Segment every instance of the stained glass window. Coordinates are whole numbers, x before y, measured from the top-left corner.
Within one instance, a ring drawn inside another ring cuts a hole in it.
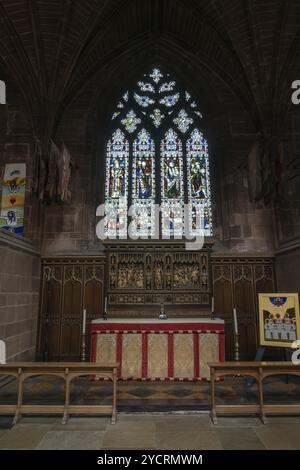
[[[157,225],[153,209],[156,203],[161,209],[160,235],[180,237],[189,233],[210,236],[212,232],[208,144],[200,129],[203,117],[198,104],[198,99],[195,100],[192,93],[181,88],[170,74],[163,72],[161,68],[156,67],[141,77],[131,89],[123,91],[112,114],[112,136],[107,145],[106,182],[106,231],[109,237],[112,233],[122,236],[127,235],[127,228],[131,229],[131,235],[138,237],[153,236]],[[183,205],[188,202],[187,210]]]

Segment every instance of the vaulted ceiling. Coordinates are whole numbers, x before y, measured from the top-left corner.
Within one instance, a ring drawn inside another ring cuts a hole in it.
[[[300,77],[300,0],[63,0],[0,0],[0,72],[7,74],[15,82],[22,94],[29,110],[37,133],[51,133],[58,119],[79,94],[92,82],[97,84],[100,91],[103,84],[97,77],[110,79],[114,70],[120,76],[133,73],[142,62],[164,60],[179,66],[195,85],[222,100],[219,87],[225,87],[239,100],[251,118],[257,130],[267,129],[276,132],[283,120],[289,106],[291,82]]]

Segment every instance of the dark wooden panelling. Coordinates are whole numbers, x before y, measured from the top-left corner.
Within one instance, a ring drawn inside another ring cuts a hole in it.
[[[99,281],[95,279],[85,281],[84,298],[84,304],[89,316],[92,318],[96,318],[102,315],[102,306],[104,303],[104,291],[103,280]],[[86,339],[86,343],[87,351],[90,351],[90,341],[91,335],[87,335]],[[86,275],[84,279],[89,279]]]
[[[80,338],[81,330],[80,326],[82,319],[82,291],[83,287],[82,280],[78,281],[73,279],[65,282],[64,287],[64,296],[61,323],[60,355],[61,360],[73,359],[76,360],[80,355]]]
[[[90,345],[90,338],[89,331],[91,320],[103,316],[105,268],[105,256],[100,256],[96,258],[43,259],[41,305],[39,327],[39,337],[38,358],[46,360],[65,360],[76,361],[81,359],[82,321],[83,308],[87,309],[86,359],[89,357]]]
[[[225,320],[225,341],[226,359],[234,359],[234,344],[233,307],[237,309],[239,329],[240,359],[245,360],[254,358],[258,347],[258,294],[262,292],[273,292],[276,287],[274,268],[274,259],[271,257],[218,257],[215,254],[212,260],[212,269],[213,291],[215,302],[215,310],[216,314]]]

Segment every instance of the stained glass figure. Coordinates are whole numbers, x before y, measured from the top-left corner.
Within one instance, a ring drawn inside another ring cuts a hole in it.
[[[182,226],[183,218],[182,212],[183,208],[183,172],[182,149],[181,141],[173,130],[169,128],[161,144],[161,161],[162,193],[161,197],[162,201],[162,229],[163,235],[170,236],[168,235],[182,234],[183,232]]]
[[[118,198],[126,196],[127,192],[127,188],[126,184],[128,168],[128,143],[125,138],[124,134],[118,129],[113,135],[112,140],[108,141],[107,156],[107,170],[109,177],[107,188],[107,197],[112,198]]]
[[[141,123],[141,119],[137,117],[134,111],[132,110],[130,110],[127,114],[126,116],[121,122],[129,133],[133,133],[137,128],[137,125]]]
[[[134,235],[147,236],[154,232],[155,214],[154,212],[155,208],[155,156],[154,143],[149,134],[145,129],[142,129],[133,143],[133,179],[132,192],[133,210],[132,214],[133,220],[133,231]]]
[[[207,141],[204,138],[202,133],[196,128],[191,134],[191,135],[187,142],[187,169],[188,191],[190,210],[190,214],[189,229],[192,234],[203,234],[209,237],[212,233],[211,216],[210,187],[209,174],[209,162]]]
[[[193,122],[193,119],[189,117],[185,110],[183,108],[179,113],[177,118],[174,118],[173,121],[176,124],[178,128],[182,133],[186,133]]]
[[[155,162],[154,158],[155,154],[154,149],[154,143],[149,134],[145,129],[142,128],[133,144],[133,198],[142,199],[154,197],[154,177],[155,173],[154,170]]]
[[[127,207],[128,185],[128,167],[129,145],[123,133],[119,128],[113,134],[107,145],[106,174],[106,190],[105,213],[106,219],[105,230],[108,236],[114,237],[118,235],[126,235],[127,223]]]

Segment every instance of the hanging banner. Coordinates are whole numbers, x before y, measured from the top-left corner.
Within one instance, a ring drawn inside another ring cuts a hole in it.
[[[24,217],[24,207],[26,183],[26,163],[17,163],[15,164],[7,164],[5,167],[2,189],[2,194],[0,218],[0,227],[18,235],[23,235]]]

